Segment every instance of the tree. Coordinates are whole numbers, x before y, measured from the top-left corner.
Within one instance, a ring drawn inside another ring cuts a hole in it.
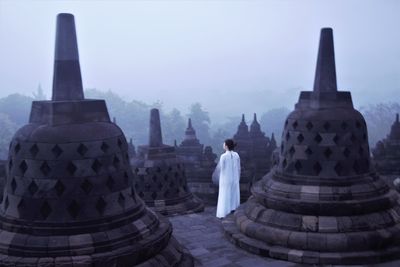
[[[149,111],[151,106],[139,101],[133,100],[129,102],[125,100],[110,90],[103,92],[99,90],[95,89],[89,89],[85,91],[85,97],[88,98],[105,99],[110,116],[111,121],[115,117],[117,121],[117,125],[121,128],[128,139],[132,137],[135,146],[139,145],[148,144]]]
[[[218,155],[222,153],[223,151],[223,147],[222,149],[223,142],[228,138],[230,138],[234,135],[222,128],[218,128],[214,133],[211,140],[210,144],[212,148],[214,153],[215,153]]]
[[[233,138],[234,134],[236,133],[237,129],[238,126],[241,121],[241,116],[231,116],[233,117],[228,117],[228,119],[226,122],[217,124],[215,123],[211,125],[211,129],[212,135],[210,142],[210,144],[215,151],[221,151],[222,144],[225,140],[229,138]]]
[[[31,97],[19,94],[12,94],[8,96],[0,99],[0,113],[7,114],[12,122],[16,123],[16,125],[21,126],[27,123],[29,116],[32,103],[34,99]]]
[[[164,141],[165,145],[166,144],[172,145],[174,142],[174,140],[176,140],[178,144],[183,140],[184,134],[186,127],[187,126],[184,118],[181,114],[181,113],[178,109],[174,108],[170,113],[166,114],[161,113],[161,119]]]
[[[290,111],[288,108],[284,107],[280,108],[277,108],[269,110],[262,114],[260,120],[260,124],[262,129],[265,133],[269,137],[274,133],[277,143],[278,144],[279,144],[281,140],[281,136],[283,129],[284,123]]]

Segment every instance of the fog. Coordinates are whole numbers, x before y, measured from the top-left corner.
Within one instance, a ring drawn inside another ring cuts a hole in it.
[[[300,90],[312,89],[320,27],[333,27],[334,33],[338,85],[341,90],[351,90],[355,106],[388,101],[399,101],[400,75],[400,1],[333,0],[329,1],[96,1],[0,1],[0,97],[16,92],[29,95],[41,84],[47,96],[51,96],[56,14],[62,12],[69,12],[75,15],[84,88],[111,90],[127,99],[134,99],[149,103],[161,101],[166,109],[177,108],[185,112],[191,103],[200,102],[213,118],[219,119],[244,113],[261,112],[283,106],[292,108]]]

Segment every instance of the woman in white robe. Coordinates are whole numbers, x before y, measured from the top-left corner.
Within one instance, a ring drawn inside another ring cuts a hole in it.
[[[240,188],[239,184],[240,178],[240,158],[237,152],[233,151],[235,144],[232,139],[226,139],[223,146],[225,150],[225,153],[221,155],[219,162],[213,175],[214,182],[219,184],[219,192],[218,197],[216,217],[222,218],[236,209],[240,204]]]

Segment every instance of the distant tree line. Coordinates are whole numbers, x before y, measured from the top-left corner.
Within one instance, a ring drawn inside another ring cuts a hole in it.
[[[216,153],[222,153],[222,144],[225,139],[233,136],[241,119],[241,111],[227,118],[224,122],[212,121],[209,114],[200,103],[192,103],[185,114],[175,108],[169,111],[165,110],[160,102],[149,104],[134,100],[129,101],[110,91],[105,92],[95,89],[89,89],[85,91],[85,98],[92,98],[105,99],[107,104],[111,119],[116,118],[117,125],[122,129],[128,140],[132,138],[135,146],[148,143],[149,112],[151,108],[160,108],[164,143],[173,145],[175,140],[178,146],[183,139],[185,130],[187,126],[187,119],[191,117],[193,126],[201,143],[205,145],[211,145]],[[0,159],[7,159],[9,142],[18,128],[27,123],[32,101],[47,99],[40,86],[32,96],[13,94],[0,99]],[[370,145],[375,146],[376,142],[385,137],[388,133],[395,117],[395,113],[400,113],[400,103],[382,103],[365,106],[358,108],[366,120],[368,128]],[[279,144],[284,122],[290,110],[286,108],[268,109],[257,117],[263,131],[270,137],[273,132]],[[248,116],[245,121],[250,125],[254,116]]]

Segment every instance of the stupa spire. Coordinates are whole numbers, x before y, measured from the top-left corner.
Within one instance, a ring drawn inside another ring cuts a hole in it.
[[[52,100],[55,101],[76,100],[80,100],[84,99],[82,81],[79,60],[77,41],[74,18],[73,14],[62,13],[57,16],[55,51],[53,82]]]
[[[149,141],[149,146],[152,147],[158,147],[162,146],[163,143],[162,138],[162,134],[161,127],[159,110],[155,108],[153,108],[152,110],[151,108],[150,118],[150,122]]]
[[[331,28],[322,28],[321,30],[319,46],[317,62],[314,85],[314,92],[336,92],[337,90],[336,72],[335,67],[334,45],[333,42],[333,32]]]

